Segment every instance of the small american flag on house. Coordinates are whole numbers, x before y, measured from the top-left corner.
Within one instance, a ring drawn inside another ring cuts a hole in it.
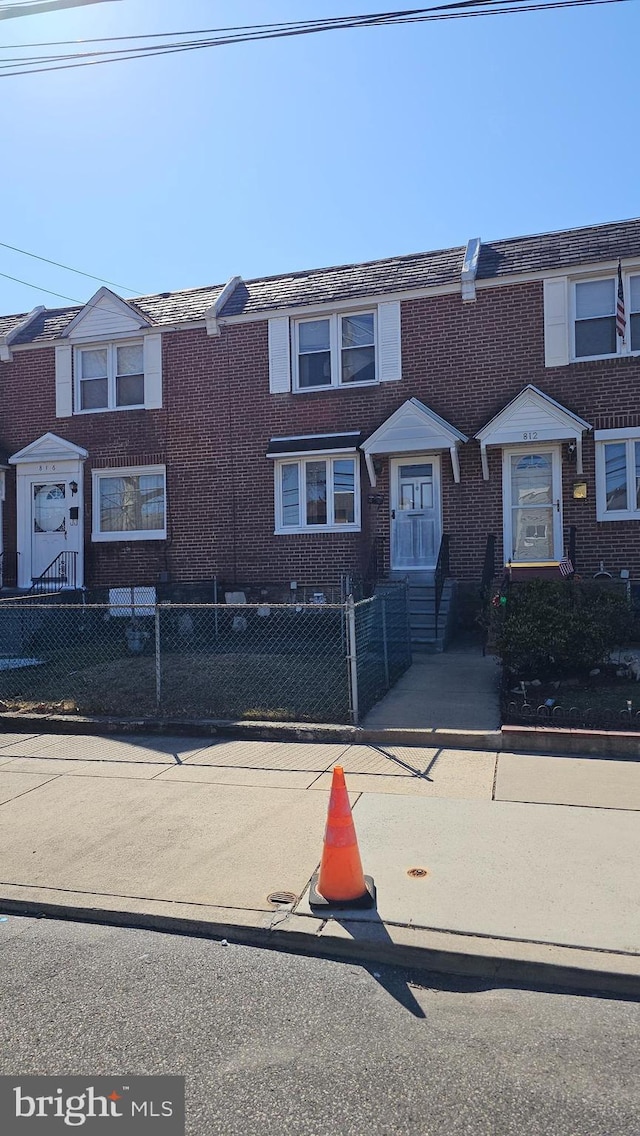
[[[619,259],[618,266],[618,278],[617,291],[616,314],[616,329],[617,335],[624,339],[626,327],[626,321],[624,295],[623,281],[622,277],[621,264]]]
[[[567,577],[573,574],[574,570],[573,565],[571,561],[568,557],[564,556],[559,562],[558,566],[560,573],[563,577]]]

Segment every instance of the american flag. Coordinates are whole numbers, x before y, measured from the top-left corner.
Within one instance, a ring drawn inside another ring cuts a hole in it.
[[[624,340],[626,325],[626,321],[623,282],[620,259],[618,265],[618,280],[617,293],[616,316],[616,333]]]
[[[574,570],[573,565],[571,561],[568,557],[564,556],[559,562],[558,566],[560,573],[563,577],[567,577],[573,574]]]

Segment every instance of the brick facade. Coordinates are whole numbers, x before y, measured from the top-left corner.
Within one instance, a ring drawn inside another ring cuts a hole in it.
[[[259,587],[296,580],[306,586],[335,586],[343,572],[365,574],[376,536],[389,556],[389,463],[385,457],[376,489],[383,503],[371,503],[372,490],[362,461],[362,532],[274,535],[274,463],[264,455],[271,436],[329,433],[360,429],[367,437],[412,395],[470,437],[530,383],[597,428],[640,426],[640,359],[633,357],[578,363],[549,370],[544,364],[543,285],[539,280],[478,289],[476,302],[463,304],[459,293],[404,300],[402,304],[403,380],[369,387],[277,394],[269,393],[268,320],[223,324],[220,336],[208,336],[204,326],[163,333],[163,408],[55,417],[54,345],[14,352],[13,362],[0,364],[3,409],[0,443],[11,455],[48,431],[89,450],[85,471],[86,582],[89,586],[156,583],[166,572],[174,582],[220,580]],[[455,485],[448,453],[442,455],[443,531],[451,536],[451,574],[460,580],[479,581],[488,533],[498,537],[497,555],[502,558],[502,482],[500,449],[489,449],[490,481],[483,481],[479,444],[472,440],[460,448],[461,483]],[[168,540],[91,543],[91,468],[162,463],[167,467]],[[584,478],[589,489],[586,501],[572,499],[576,460],[562,444],[562,468],[565,545],[570,525],[576,526],[578,571],[591,576],[602,559],[611,572],[626,568],[640,578],[640,527],[636,521],[596,523],[593,436],[584,439]],[[8,566],[16,543],[15,474],[10,471],[4,510],[4,544]]]

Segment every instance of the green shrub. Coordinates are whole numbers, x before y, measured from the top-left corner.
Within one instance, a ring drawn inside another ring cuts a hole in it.
[[[630,621],[630,609],[626,594],[619,588],[575,581],[552,582],[543,580],[533,580],[509,585],[506,605],[492,608],[495,622],[492,639],[505,667],[514,674],[525,677],[572,673],[587,671],[604,662],[612,648],[628,641]]]

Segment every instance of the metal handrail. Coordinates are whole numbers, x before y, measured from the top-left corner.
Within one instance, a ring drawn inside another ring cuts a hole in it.
[[[46,590],[47,586],[55,583],[60,584],[72,589],[76,589],[78,552],[65,550],[57,555],[54,559],[40,575],[32,578],[32,586],[29,593],[37,593]]]
[[[486,541],[484,561],[481,582],[482,593],[484,594],[488,591],[495,576],[495,560],[496,538],[495,534],[488,534]]]
[[[441,540],[438,557],[434,574],[435,600],[435,634],[437,639],[438,629],[438,620],[441,600],[444,583],[449,574],[449,555],[450,539],[448,534],[443,534]]]

